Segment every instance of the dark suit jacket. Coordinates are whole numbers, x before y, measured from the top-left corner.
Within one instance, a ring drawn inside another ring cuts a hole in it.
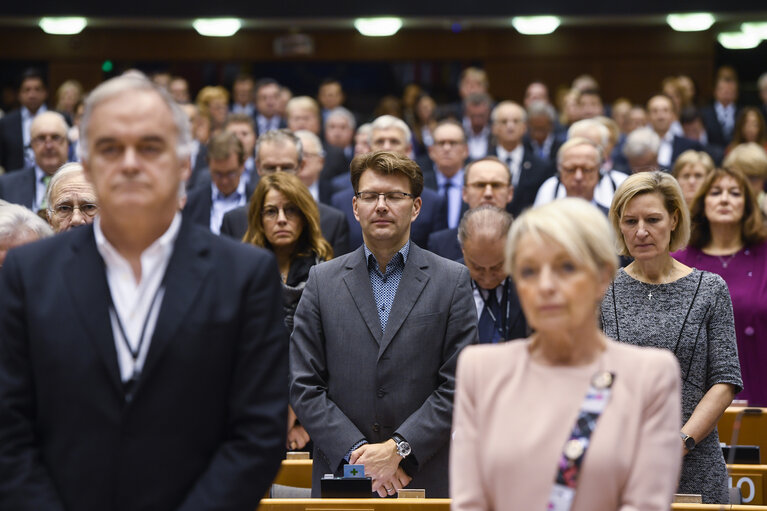
[[[723,148],[727,146],[731,141],[731,134],[730,137],[725,136],[722,125],[720,124],[713,102],[700,108],[700,113],[707,135],[709,145],[719,146]],[[740,113],[741,107],[737,104],[735,107],[735,119],[737,119]]]
[[[424,180],[424,187],[437,191],[438,187],[434,168],[434,164],[428,155],[423,155],[415,160],[421,169]]]
[[[448,228],[432,233],[428,239],[427,249],[436,254],[454,261],[462,261],[463,255],[460,244],[457,236],[458,228]]]
[[[200,186],[189,192],[187,196],[187,201],[183,211],[184,218],[204,227],[210,229],[211,214],[212,206],[212,192],[209,180],[207,183]],[[255,187],[251,180],[246,186],[245,192],[247,197],[251,197]]]
[[[676,135],[675,135],[672,142],[672,151],[671,162],[668,168],[673,168],[674,163],[680,154],[687,150],[703,151],[704,149],[702,145],[697,141]]]
[[[504,286],[508,285],[508,315],[504,307],[504,302],[500,302],[502,313],[505,317],[502,321],[506,322],[505,332],[506,332],[505,340],[513,340],[525,338],[529,336],[528,326],[513,281],[509,277],[499,286],[493,289],[492,292],[497,292],[498,288]],[[465,264],[465,260],[462,258],[457,261],[461,264]],[[482,338],[478,342],[483,343]]]
[[[520,176],[518,184],[514,188],[513,200],[508,204],[506,209],[516,218],[525,209],[533,205],[538,190],[544,181],[555,174],[555,166],[548,162],[543,161],[533,154],[532,151],[525,148],[524,150]],[[488,154],[493,156],[497,156],[497,147],[493,147]]]
[[[295,325],[290,344],[291,368],[291,405],[314,441],[313,494],[318,496],[321,476],[326,473],[339,473],[343,457],[356,442],[365,439],[372,444],[386,441],[396,431],[411,444],[412,453],[401,465],[413,477],[410,488],[425,488],[427,497],[448,497],[448,464],[455,364],[459,352],[465,346],[477,342],[477,318],[467,269],[411,244],[408,258],[384,332],[381,327],[362,246],[346,256],[313,267],[295,315]]]
[[[252,511],[273,480],[284,452],[286,404],[287,334],[283,322],[277,266],[271,253],[221,238],[189,222],[183,222],[164,279],[165,293],[142,374],[132,399],[127,401],[120,375],[108,308],[109,292],[103,261],[96,247],[92,226],[86,226],[10,251],[0,274],[0,508],[18,510],[202,510],[225,509]]]
[[[201,144],[193,164],[190,176],[187,182],[187,189],[192,190],[201,185],[203,181],[207,178],[207,182],[210,182],[209,168],[207,158],[207,145]]]
[[[320,181],[330,181],[335,177],[341,175],[349,175],[350,171],[349,166],[350,162],[344,153],[343,149],[333,146],[324,141],[322,141],[323,149],[325,153],[324,164],[323,168],[320,174]]]
[[[332,246],[335,257],[349,252],[349,232],[344,214],[335,208],[318,202],[318,206],[320,217],[320,228],[323,236]],[[225,214],[221,226],[221,233],[237,239],[241,240],[247,231],[248,223],[248,205],[235,209]]]
[[[24,149],[22,127],[22,118],[20,109],[14,109],[0,119],[0,166],[4,167],[6,172],[23,168],[25,164],[24,155]]]
[[[558,151],[561,146],[567,139],[566,133],[554,131],[552,144],[550,148],[550,152],[544,160],[550,164],[556,166],[557,156]],[[532,154],[536,154],[533,145],[533,143],[528,132],[523,137],[523,142],[526,152],[530,152]]]
[[[419,215],[411,224],[410,239],[420,246],[426,246],[430,233],[447,228],[446,214],[444,214],[443,199],[438,193],[425,187],[421,193],[422,205]],[[331,200],[333,207],[343,212],[348,226],[350,250],[354,250],[363,244],[363,240],[361,226],[354,216],[352,201],[354,194],[353,188],[350,187],[334,194]]]
[[[36,198],[36,179],[35,170],[32,166],[24,169],[15,170],[4,175],[0,176],[0,199],[32,209]]]
[[[253,115],[254,129],[257,137],[263,134],[259,132],[259,126],[257,117],[258,113],[256,110]],[[278,128],[279,129],[287,128],[287,124],[285,119],[284,118],[280,118]]]

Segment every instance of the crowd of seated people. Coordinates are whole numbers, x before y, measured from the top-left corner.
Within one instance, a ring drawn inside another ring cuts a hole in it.
[[[681,493],[702,493],[707,503],[726,500],[723,466],[716,436],[715,421],[734,397],[767,407],[764,372],[767,367],[767,137],[765,126],[766,105],[739,105],[737,75],[726,66],[715,75],[713,100],[702,103],[689,76],[670,76],[645,96],[606,103],[594,78],[583,74],[553,99],[545,82],[534,81],[524,90],[492,98],[487,72],[474,67],[465,69],[458,84],[460,102],[441,105],[416,83],[408,86],[402,100],[388,98],[372,116],[349,110],[342,81],[327,79],[318,84],[316,97],[293,95],[289,86],[270,79],[239,75],[230,88],[215,83],[193,93],[186,78],[164,74],[156,81],[182,108],[192,132],[190,176],[178,192],[183,218],[221,235],[271,250],[281,275],[287,327],[309,314],[299,303],[306,285],[326,261],[366,250],[374,230],[361,215],[364,208],[388,208],[414,201],[406,239],[419,247],[466,266],[471,289],[470,317],[477,319],[479,344],[496,344],[548,328],[528,349],[571,353],[556,343],[561,329],[542,317],[526,317],[529,298],[514,290],[521,257],[536,260],[520,240],[555,249],[571,260],[578,252],[567,236],[552,239],[546,219],[530,216],[524,229],[505,250],[508,226],[531,209],[567,216],[569,210],[590,220],[590,212],[543,206],[569,197],[590,203],[608,219],[619,238],[613,254],[573,270],[597,280],[610,271],[601,288],[588,290],[593,303],[582,311],[584,328],[594,343],[589,352],[618,351],[600,332],[617,341],[672,350],[682,367],[682,385],[669,383],[670,390],[683,396],[682,410],[667,411],[681,425],[685,462],[668,468],[672,475],[682,470]],[[21,77],[18,108],[0,117],[0,219],[0,254],[24,242],[91,224],[99,213],[98,198],[80,161],[78,128],[85,91],[75,79],[63,83],[49,109],[44,75],[30,69]],[[378,151],[418,163],[418,191],[368,190],[363,204],[351,167]],[[313,436],[306,403],[291,403],[286,449],[303,449]],[[409,474],[381,476],[377,491],[383,496],[410,481]],[[344,460],[367,459],[372,447],[354,444]],[[657,303],[676,314],[673,323],[657,324]],[[19,214],[19,205],[49,224],[51,229]],[[705,336],[708,351],[694,352],[699,335]],[[712,309],[723,325],[711,327],[707,314]],[[536,265],[561,265],[549,254]],[[454,377],[455,359],[442,368]],[[398,451],[407,440],[394,433]],[[652,327],[665,328],[662,342]],[[591,320],[601,310],[599,329]],[[707,477],[702,466],[716,465]],[[326,446],[314,444],[315,457]],[[759,83],[767,92],[767,73]],[[379,399],[390,390],[378,388]]]

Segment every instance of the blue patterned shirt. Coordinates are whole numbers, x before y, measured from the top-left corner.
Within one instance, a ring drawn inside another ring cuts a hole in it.
[[[402,277],[405,265],[409,252],[409,240],[392,258],[387,265],[383,274],[381,272],[377,260],[368,247],[363,244],[365,255],[367,261],[371,284],[372,289],[378,312],[379,318],[381,322],[382,331],[384,333],[389,313],[392,307],[397,290]]]

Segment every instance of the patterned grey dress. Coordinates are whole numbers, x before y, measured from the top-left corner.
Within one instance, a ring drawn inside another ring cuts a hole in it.
[[[727,286],[721,276],[695,269],[688,275],[668,284],[647,284],[632,278],[622,268],[606,293],[601,305],[601,320],[605,334],[616,340],[642,346],[651,346],[669,349],[675,354],[680,364],[682,380],[682,422],[686,422],[703,396],[715,383],[732,383],[738,392],[743,389],[737,353],[732,305]],[[678,493],[702,494],[704,503],[728,503],[728,483],[725,463],[719,443],[717,428],[704,439],[698,439],[697,447],[684,458]]]

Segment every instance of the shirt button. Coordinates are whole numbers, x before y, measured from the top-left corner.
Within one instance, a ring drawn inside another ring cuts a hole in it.
[[[747,274],[748,277],[752,277],[752,271],[749,271]]]
[[[745,250],[744,253],[746,255],[750,255],[750,250]]]
[[[749,336],[753,336],[755,332],[754,328],[751,326],[747,326],[745,329],[745,334]]]
[[[379,398],[383,398],[385,394],[385,392],[382,387],[377,390],[377,397]]]
[[[378,432],[380,431],[380,427],[379,423],[374,423],[372,428],[374,432]]]

